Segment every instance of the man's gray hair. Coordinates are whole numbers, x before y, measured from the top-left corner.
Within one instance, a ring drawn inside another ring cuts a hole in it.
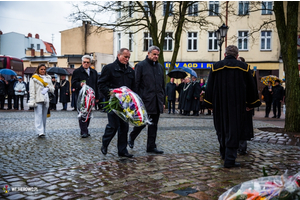
[[[122,55],[124,51],[131,51],[129,49],[125,48],[121,48],[117,53],[117,55]]]
[[[149,46],[148,53],[150,53],[154,50],[156,50],[160,52],[160,48],[156,46],[151,46],[150,48]]]
[[[237,57],[239,53],[239,51],[237,47],[238,46],[232,45],[230,45],[226,47],[225,52],[226,55],[231,55],[235,57]]]
[[[82,61],[84,61],[84,59],[89,59],[91,63],[92,61],[92,57],[88,55],[84,55],[82,58]]]

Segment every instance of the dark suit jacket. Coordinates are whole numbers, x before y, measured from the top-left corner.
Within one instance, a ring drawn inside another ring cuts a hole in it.
[[[74,70],[71,83],[72,83],[72,88],[75,88],[76,90],[77,95],[79,95],[79,92],[81,88],[80,83],[81,85],[81,81],[85,80],[87,85],[94,89],[95,95],[96,100],[100,99],[99,98],[98,86],[97,85],[98,79],[98,75],[96,70],[90,68],[90,75],[87,74],[85,70],[81,65],[78,69]]]

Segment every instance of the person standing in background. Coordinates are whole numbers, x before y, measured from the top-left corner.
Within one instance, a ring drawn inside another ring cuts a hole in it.
[[[168,100],[168,114],[170,114],[171,113],[171,109],[172,107],[172,112],[174,115],[175,113],[175,109],[176,93],[176,87],[177,87],[175,83],[174,82],[174,78],[171,78],[169,83],[167,83],[166,88],[166,96]]]
[[[193,91],[192,104],[191,110],[193,111],[193,116],[199,116],[200,104],[200,99],[199,101],[201,89],[199,82],[197,82],[197,80],[195,76],[192,76]]]
[[[5,79],[0,73],[0,110],[4,110],[5,97],[8,83],[9,82],[5,81]]]
[[[16,80],[14,75],[12,75],[10,80],[8,82],[7,92],[8,96],[7,101],[8,99],[8,106],[7,110],[13,109],[12,108],[12,99],[14,102],[14,109],[16,109],[15,105],[16,103],[15,97],[14,84],[18,81]]]
[[[272,82],[270,81],[268,81],[268,85],[264,87],[263,91],[262,92],[264,102],[265,100],[266,105],[265,114],[265,118],[268,118],[269,116],[269,114],[271,110],[272,101],[273,89]]]
[[[15,82],[14,88],[15,94],[15,110],[18,110],[19,108],[19,99],[20,101],[21,110],[24,110],[24,106],[23,102],[26,89],[26,85],[23,81],[21,76],[18,76],[18,80],[19,81]]]
[[[280,85],[280,81],[279,80],[275,80],[275,86],[273,88],[273,94],[272,98],[273,102],[272,101],[273,105],[273,112],[274,116],[271,118],[280,118],[281,114],[281,103],[283,103],[284,95],[284,88]],[[277,113],[276,111],[277,109]]]
[[[63,109],[61,110],[66,111],[67,109],[67,103],[70,102],[70,84],[68,80],[66,80],[66,76],[62,74],[60,84],[59,86],[60,90],[60,102],[62,103],[63,107]]]
[[[60,86],[58,82],[56,82],[56,80],[55,76],[52,76],[52,83],[54,87],[55,91],[54,89],[54,93],[55,97],[50,100],[50,110],[57,110],[56,105],[58,101],[58,90]]]

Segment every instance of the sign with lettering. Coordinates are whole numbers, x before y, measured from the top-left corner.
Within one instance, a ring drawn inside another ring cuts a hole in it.
[[[211,69],[211,68],[213,64],[214,63],[202,62],[204,63],[200,62],[176,62],[174,68],[174,69],[177,68],[184,68],[201,69]],[[165,62],[165,67],[168,68],[169,68],[171,63],[169,62]]]

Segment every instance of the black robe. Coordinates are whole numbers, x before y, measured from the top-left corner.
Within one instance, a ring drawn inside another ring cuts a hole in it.
[[[54,81],[55,82],[52,81],[54,88],[55,89],[54,92],[55,97],[51,100],[50,99],[50,103],[55,104],[57,104],[58,100],[58,90],[60,86],[58,82]]]
[[[196,112],[200,110],[200,98],[201,88],[199,82],[194,82],[192,83],[193,85],[193,92],[192,105],[191,110],[196,111]]]
[[[193,86],[191,81],[190,83],[186,84],[184,88],[183,89],[183,100],[184,104],[183,106],[183,110],[188,112],[191,111],[192,106],[193,94]]]
[[[185,82],[184,84],[183,82],[179,84],[176,89],[179,95],[178,102],[179,102],[178,107],[178,109],[183,109],[183,103],[182,99],[183,93],[183,88],[185,84]]]
[[[209,76],[204,100],[207,107],[213,108],[214,125],[216,130],[221,147],[234,148],[239,148],[239,140],[246,140],[244,132],[246,119],[246,107],[251,108],[258,107],[261,103],[259,98],[257,89],[254,82],[253,77],[249,70],[249,65],[240,61],[236,60],[236,58],[232,56],[226,56],[224,60],[218,62],[213,65]]]
[[[61,81],[60,84],[60,102],[62,103],[66,103],[70,102],[70,84],[68,80],[63,80],[65,81]],[[68,93],[67,95],[65,94]]]

